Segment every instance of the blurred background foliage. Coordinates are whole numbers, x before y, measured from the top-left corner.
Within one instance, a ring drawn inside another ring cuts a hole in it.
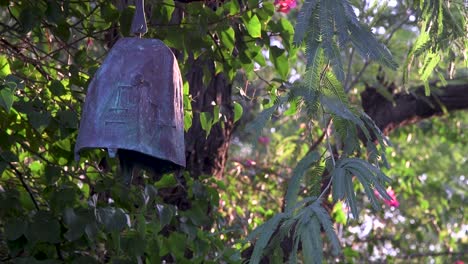
[[[128,36],[134,8],[131,1],[0,1],[0,262],[15,263],[162,263],[240,263],[242,251],[249,246],[246,235],[282,210],[287,185],[298,161],[312,148],[321,154],[329,151],[323,139],[337,133],[333,126],[300,112],[294,100],[279,107],[265,127],[255,133],[246,128],[262,110],[272,106],[306,72],[306,56],[303,48],[293,45],[294,24],[302,3],[285,14],[278,12],[278,3],[251,0],[241,4],[237,1],[147,1],[149,29],[148,37],[159,38],[176,51],[183,76],[189,73],[194,59],[214,61],[215,73],[225,74],[232,85],[232,98],[244,109],[230,143],[229,158],[223,177],[184,175],[190,208],[185,211],[168,198],[177,190],[177,183],[170,174],[155,183],[144,177],[141,183],[128,189],[115,176],[116,160],[108,160],[111,170],[106,170],[100,162],[106,154],[102,151],[89,152],[80,162],[74,161],[73,147],[88,83],[108,50],[119,37]],[[383,171],[393,179],[390,185],[399,203],[398,208],[382,203],[382,211],[373,211],[361,185],[355,185],[359,207],[363,208],[358,219],[352,219],[347,203],[326,198],[323,204],[331,216],[343,249],[340,256],[331,256],[328,241],[324,245],[324,262],[360,263],[364,262],[429,263],[451,263],[468,258],[468,222],[465,214],[468,176],[467,112],[448,113],[396,129],[388,135],[393,145],[386,150],[391,168]],[[340,50],[346,75],[343,86],[352,105],[362,105],[360,94],[370,85],[390,101],[400,92],[414,92],[420,85],[437,82],[442,86],[455,80],[463,84],[468,83],[466,23],[459,24],[462,35],[448,22],[442,30],[440,20],[432,21],[440,27],[423,27],[430,19],[447,8],[455,21],[466,21],[466,3],[461,1],[374,1],[350,1],[360,22],[368,25],[382,43],[386,44],[401,67],[393,72],[355,54],[355,49],[347,47]],[[321,192],[322,186],[320,175],[326,164],[322,161],[309,170],[299,189],[303,198]],[[185,88],[186,129],[196,120],[190,106],[195,99]],[[209,83],[214,74],[204,67],[203,82]],[[204,129],[223,121],[219,119],[205,120]],[[340,150],[339,137],[330,137],[333,145]],[[405,61],[413,66],[405,77]],[[425,29],[431,37],[421,39]]]

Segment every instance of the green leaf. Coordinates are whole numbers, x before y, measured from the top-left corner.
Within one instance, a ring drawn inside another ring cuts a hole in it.
[[[163,1],[158,1],[154,6],[154,7],[152,15],[155,19],[157,19],[158,23],[169,23],[172,17],[172,15],[175,9],[175,4],[173,0],[161,0]]]
[[[61,8],[57,1],[47,1],[47,8],[45,14],[47,19],[50,23],[54,23],[57,24],[64,19]]]
[[[235,46],[235,31],[230,27],[229,27],[224,30],[220,32],[220,39],[222,44],[227,50],[229,54],[231,54]]]
[[[70,26],[66,21],[62,21],[55,27],[53,29],[54,34],[59,37],[59,38],[65,42],[67,42],[71,36],[71,30]]]
[[[252,16],[253,17],[247,18],[246,19],[244,15],[244,19],[245,25],[250,36],[254,38],[258,38],[261,37],[261,24],[258,18],[254,13]]]
[[[201,112],[200,115],[200,121],[202,129],[206,132],[206,136],[207,138],[209,134],[213,124],[213,118],[211,114],[212,113],[206,112]]]
[[[340,243],[333,226],[333,222],[331,221],[329,213],[321,206],[321,200],[316,200],[311,207],[319,221],[332,245],[332,252],[335,256],[339,255],[341,250],[340,245]]]
[[[9,113],[13,104],[14,98],[14,92],[9,88],[2,88],[4,89],[0,90],[0,106],[5,109],[6,112]]]
[[[65,238],[70,241],[73,241],[78,239],[84,234],[86,226],[86,219],[80,216],[75,213],[74,209],[70,208],[66,208],[63,214],[63,220],[68,229],[68,230],[64,235]]]
[[[23,33],[27,33],[33,29],[35,27],[40,25],[40,23],[38,23],[41,19],[40,15],[40,10],[39,10],[35,7],[30,6],[32,7],[27,7],[21,11],[20,15],[19,20],[21,24]]]
[[[97,218],[99,223],[103,225],[104,229],[108,232],[119,232],[121,231],[128,226],[129,226],[127,222],[127,217],[124,211],[120,208],[111,207],[107,207],[105,208],[98,208],[97,211]]]
[[[57,96],[61,96],[66,94],[66,91],[64,86],[61,82],[57,80],[52,80],[49,86],[49,88],[52,93],[53,94]]]
[[[156,207],[158,211],[159,219],[161,227],[162,228],[169,224],[175,214],[175,210],[173,206],[169,205],[159,204],[157,204]]]
[[[50,113],[46,112],[35,112],[35,111],[28,114],[28,119],[32,126],[34,128],[40,132],[41,132],[49,125],[51,118],[51,117]]]
[[[135,10],[135,7],[133,6],[127,6],[122,12],[119,20],[120,26],[120,32],[121,32],[123,36],[127,37],[131,35],[130,34],[131,25]]]
[[[344,198],[345,198],[345,179],[344,179],[346,176],[345,171],[344,169],[340,167],[336,167],[332,172],[332,182],[333,186],[332,191],[332,195],[335,202]]]
[[[284,81],[287,77],[289,72],[289,65],[285,50],[279,48],[275,46],[271,46],[273,47],[270,47],[270,58],[279,74]]]
[[[11,71],[9,63],[6,56],[2,55],[0,55],[0,78],[3,78],[11,74]]]
[[[111,23],[117,20],[119,16],[119,13],[116,7],[111,3],[106,1],[106,2],[103,3],[101,7],[101,16],[106,22]]]
[[[25,234],[28,240],[40,242],[56,243],[60,242],[60,225],[57,219],[49,212],[42,211],[38,211],[34,217],[33,216],[32,223],[28,224],[27,230]]]
[[[147,241],[145,238],[136,233],[132,232],[124,235],[121,242],[123,251],[127,254],[126,255],[139,257],[145,254],[145,252]]]
[[[234,107],[234,123],[238,121],[242,116],[243,112],[243,108],[242,105],[236,102],[233,103]]]
[[[310,167],[313,164],[318,161],[320,157],[319,153],[315,152],[311,152],[304,156],[299,162],[293,172],[293,176],[289,182],[288,187],[285,198],[285,212],[289,212],[293,209],[297,202],[299,189],[300,189],[300,183],[305,173]]]
[[[8,240],[15,240],[22,236],[26,230],[27,226],[27,223],[22,220],[23,219],[17,218],[16,219],[12,219],[6,222],[4,230],[5,230],[5,235]]]
[[[316,0],[305,0],[302,7],[299,12],[295,28],[294,43],[295,45],[299,45],[303,42],[302,41],[306,35],[306,33],[310,28],[309,26],[313,11],[318,1]]]
[[[316,217],[312,217],[305,220],[306,223],[301,227],[300,234],[302,244],[304,263],[317,264],[321,264],[323,259],[322,242],[320,231],[320,226],[318,221]]]
[[[277,213],[274,217],[270,219],[261,226],[257,228],[259,232],[259,237],[255,243],[254,249],[250,259],[250,264],[255,264],[259,263],[264,252],[263,252],[268,243],[268,242],[276,229],[276,228],[282,219],[284,219],[285,215],[286,214],[281,213]],[[249,237],[251,238],[252,233]]]

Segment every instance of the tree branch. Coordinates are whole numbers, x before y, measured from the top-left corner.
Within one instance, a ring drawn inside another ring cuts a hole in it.
[[[424,96],[424,87],[419,87],[410,93],[398,93],[393,95],[394,100],[393,103],[377,92],[377,88],[368,87],[361,93],[362,105],[364,110],[374,121],[381,130],[387,135],[395,129],[408,124],[412,124],[424,119],[443,114],[445,110],[450,112],[464,109],[468,109],[468,79],[466,83],[454,82],[432,92],[429,97]],[[394,89],[395,85],[391,84],[389,88]]]

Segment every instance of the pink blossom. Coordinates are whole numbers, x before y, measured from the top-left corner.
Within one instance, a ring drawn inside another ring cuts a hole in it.
[[[391,199],[389,200],[384,199],[380,195],[377,190],[374,190],[374,192],[376,195],[377,196],[383,200],[386,205],[395,207],[399,207],[399,202],[396,197],[394,190],[389,187],[388,187],[386,191],[388,195],[389,195]]]
[[[270,138],[265,136],[262,136],[258,138],[258,142],[263,145],[265,145],[265,146],[269,144],[270,140]]]
[[[254,160],[248,159],[246,160],[245,161],[245,166],[247,167],[251,167],[256,165],[256,162]]]
[[[275,0],[274,5],[278,7],[277,12],[289,13],[290,9],[295,8],[297,4],[296,5],[296,0]]]

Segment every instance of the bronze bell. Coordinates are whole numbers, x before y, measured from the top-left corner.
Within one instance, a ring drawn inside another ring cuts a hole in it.
[[[124,174],[132,171],[133,165],[140,165],[151,168],[157,173],[162,173],[185,167],[185,161],[183,117],[182,79],[176,59],[172,52],[162,41],[156,39],[124,38],[118,41],[110,51],[89,85],[75,148],[75,155],[78,160],[80,151],[93,148],[102,148],[107,150],[110,157],[118,156],[120,164]]]

